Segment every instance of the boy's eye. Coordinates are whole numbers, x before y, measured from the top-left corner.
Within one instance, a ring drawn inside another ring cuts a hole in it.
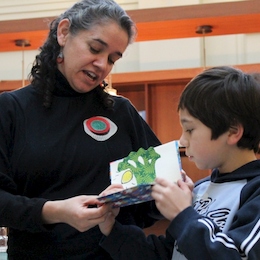
[[[186,132],[191,133],[193,130],[194,129],[187,129]]]

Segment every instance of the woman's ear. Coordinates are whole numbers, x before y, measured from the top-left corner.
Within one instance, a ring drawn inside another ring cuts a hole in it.
[[[244,130],[243,126],[241,124],[237,124],[237,125],[230,126],[228,135],[228,144],[233,145],[237,143],[238,143],[238,142],[241,138],[243,134]]]
[[[68,19],[64,19],[60,21],[57,28],[57,40],[60,46],[64,46],[66,41],[67,36],[69,33],[70,21]]]

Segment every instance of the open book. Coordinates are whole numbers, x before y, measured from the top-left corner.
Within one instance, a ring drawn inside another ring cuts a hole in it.
[[[122,207],[147,201],[152,200],[151,193],[151,189],[156,177],[161,177],[175,183],[179,179],[181,179],[181,161],[179,153],[179,148],[178,141],[171,141],[171,142],[161,145],[155,147],[151,147],[146,150],[141,148],[136,152],[131,152],[127,157],[110,163],[110,175],[112,184],[123,184],[124,190],[97,198],[103,203],[112,202],[114,207]]]

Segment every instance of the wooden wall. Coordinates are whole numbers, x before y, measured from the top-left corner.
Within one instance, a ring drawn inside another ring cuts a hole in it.
[[[146,110],[146,119],[148,123],[162,142],[163,143],[179,139],[181,132],[177,110],[178,99],[185,86],[194,76],[203,71],[203,68],[197,68],[193,69],[186,69],[159,71],[142,72],[115,74],[112,75],[112,84],[113,88],[117,89],[118,94],[129,98],[138,111]],[[187,174],[195,181],[204,177],[210,174],[210,170],[199,170],[185,155],[185,149],[181,148],[180,150],[182,165]],[[151,227],[144,230],[147,235],[151,233],[159,235],[164,233],[169,223],[167,220],[161,220]],[[0,81],[0,92],[3,91],[15,89],[21,87],[22,83],[21,81]],[[247,72],[260,72],[260,64],[247,65],[235,66]]]
[[[115,74],[112,75],[112,84],[113,88],[117,89],[118,94],[129,98],[138,111],[146,110],[146,120],[163,144],[164,143],[174,140],[178,140],[181,134],[181,129],[178,116],[177,109],[178,100],[181,93],[185,86],[194,76],[203,71],[203,68],[196,68],[192,69],[180,69],[174,70],[152,71]],[[191,178],[195,181],[209,174],[209,170],[198,170],[194,163],[190,162],[185,155],[185,152],[182,148],[181,152],[181,156],[183,168]],[[0,91],[15,89],[21,87],[22,83],[21,81],[0,81]],[[260,64],[252,64],[248,65],[234,66],[247,72],[260,72]]]

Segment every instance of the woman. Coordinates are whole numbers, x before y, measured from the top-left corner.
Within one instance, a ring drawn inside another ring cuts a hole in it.
[[[94,207],[99,204],[95,197],[110,184],[109,173],[109,162],[126,156],[132,151],[137,151],[140,147],[147,148],[161,143],[128,100],[122,97],[112,97],[104,91],[103,80],[110,72],[114,64],[123,54],[128,45],[133,42],[136,32],[134,23],[122,8],[111,0],[84,0],[77,3],[52,22],[49,35],[37,56],[31,72],[31,84],[19,90],[3,93],[0,98],[0,225],[9,227],[8,254],[9,259],[111,259],[98,245],[101,235],[96,225],[104,220],[108,210],[106,206]],[[152,216],[156,211],[152,203],[122,208],[117,220],[124,224],[133,224],[143,227],[151,225],[155,220]]]

